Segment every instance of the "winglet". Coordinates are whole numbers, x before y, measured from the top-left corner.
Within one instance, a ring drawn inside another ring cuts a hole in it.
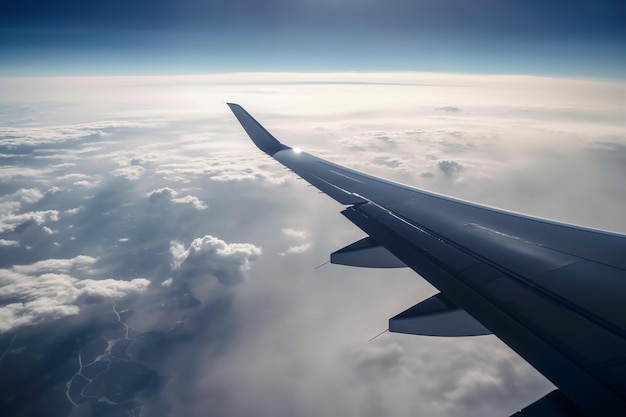
[[[238,120],[248,135],[258,148],[271,156],[280,150],[291,149],[290,147],[281,143],[272,135],[244,109],[240,105],[232,103],[227,103],[227,104]]]

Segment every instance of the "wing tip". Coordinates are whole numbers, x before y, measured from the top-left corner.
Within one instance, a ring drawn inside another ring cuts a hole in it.
[[[272,135],[239,104],[227,102],[227,104],[250,138],[258,148],[271,156],[273,156],[276,152],[287,149],[291,149],[290,147],[281,143]]]

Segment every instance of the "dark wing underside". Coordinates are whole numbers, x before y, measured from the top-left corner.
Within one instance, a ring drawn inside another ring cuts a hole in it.
[[[548,378],[560,391],[527,408],[525,416],[554,409],[571,416],[572,403],[586,414],[601,416],[626,416],[626,236],[533,218],[438,195],[359,172],[293,149],[279,142],[239,105],[228,104],[248,134],[259,148],[337,201],[348,207],[341,213],[370,236],[370,240],[353,245],[333,255],[344,263],[363,266],[359,253],[380,254],[380,266],[391,261],[382,254],[388,251],[399,264],[410,267],[441,291],[440,298],[423,303],[396,317],[389,329],[413,334],[437,334],[437,330],[422,324],[429,313],[449,316],[452,326],[439,331],[440,335],[484,334],[492,332]],[[371,264],[378,257],[367,256]]]

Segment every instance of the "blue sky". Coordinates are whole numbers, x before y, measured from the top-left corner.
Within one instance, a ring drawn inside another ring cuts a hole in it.
[[[51,2],[28,0],[20,2],[4,2],[0,8],[0,52],[3,63],[0,75],[94,75],[203,73],[241,71],[374,71],[395,70],[532,74],[602,78],[621,78],[626,69],[626,29],[623,24],[626,8],[623,2],[604,0],[591,2],[493,1],[379,1],[365,0],[331,1],[242,0],[226,1],[132,1],[85,2],[74,0]]]

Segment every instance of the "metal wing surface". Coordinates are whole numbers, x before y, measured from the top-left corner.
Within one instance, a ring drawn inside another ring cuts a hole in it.
[[[572,415],[576,413],[598,416],[626,415],[626,246],[626,236],[532,217],[483,206],[435,194],[359,172],[294,149],[279,142],[238,104],[228,104],[247,133],[259,148],[347,208],[341,213],[366,233],[369,237],[334,253],[335,263],[358,266],[381,267],[408,266],[438,289],[441,293],[390,319],[390,330],[404,333],[457,336],[493,333],[549,379],[559,389],[521,411],[520,415]]]

